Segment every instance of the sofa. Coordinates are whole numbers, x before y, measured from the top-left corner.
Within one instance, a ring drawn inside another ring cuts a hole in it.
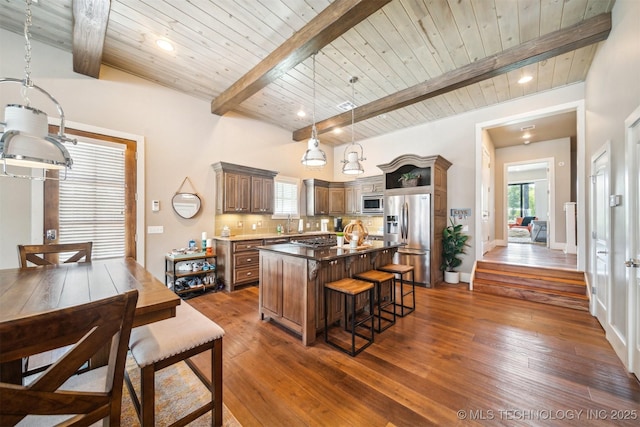
[[[528,216],[526,217],[518,217],[516,218],[516,222],[512,224],[508,224],[509,228],[520,228],[527,229],[531,234],[532,225],[532,221],[537,220],[539,219],[536,217]]]

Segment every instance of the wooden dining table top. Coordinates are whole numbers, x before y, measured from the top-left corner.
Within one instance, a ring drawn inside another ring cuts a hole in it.
[[[166,319],[175,316],[177,306],[181,301],[179,297],[132,258],[37,267],[23,269],[19,268],[0,270],[0,321],[5,321],[51,310],[78,305],[115,295],[131,289],[137,289],[139,293],[134,320],[134,327]]]

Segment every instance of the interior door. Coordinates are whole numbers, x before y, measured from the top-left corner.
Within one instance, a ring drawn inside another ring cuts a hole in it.
[[[592,161],[592,237],[593,241],[592,248],[592,256],[594,268],[594,282],[592,290],[595,305],[592,309],[602,325],[606,330],[610,330],[610,320],[608,310],[610,298],[609,271],[609,241],[610,237],[609,226],[609,205],[608,200],[609,194],[608,151],[605,147],[600,153],[595,155]]]
[[[640,252],[640,118],[640,107],[630,117],[625,124],[627,125],[627,147],[628,151],[626,156],[627,168],[627,209],[626,213],[628,224],[627,229],[631,235],[627,242],[625,265],[627,272],[629,295],[628,311],[629,349],[629,370],[635,373],[640,378]]]
[[[482,213],[481,222],[483,254],[490,250],[491,234],[489,218],[492,207],[490,201],[491,175],[490,155],[484,146],[483,148],[482,153],[482,181],[481,185],[482,191]]]

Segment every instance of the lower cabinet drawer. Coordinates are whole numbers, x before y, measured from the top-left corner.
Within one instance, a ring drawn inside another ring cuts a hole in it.
[[[237,284],[248,283],[255,282],[259,280],[259,264],[254,266],[247,267],[241,268],[234,268],[234,283]]]
[[[234,263],[237,269],[238,268],[246,267],[259,264],[259,251],[245,251],[247,252],[242,252],[234,254]]]

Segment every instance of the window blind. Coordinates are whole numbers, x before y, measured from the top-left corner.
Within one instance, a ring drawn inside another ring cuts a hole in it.
[[[275,186],[274,191],[274,217],[286,217],[290,215],[293,217],[299,217],[299,205],[298,201],[299,187],[299,180],[295,178],[281,177],[277,177],[274,181]]]
[[[59,243],[71,243],[89,241],[93,242],[92,259],[100,259],[124,257],[125,251],[125,145],[101,142],[97,143],[79,140],[77,145],[66,145],[74,163],[72,169],[67,172],[67,179],[59,183]]]

